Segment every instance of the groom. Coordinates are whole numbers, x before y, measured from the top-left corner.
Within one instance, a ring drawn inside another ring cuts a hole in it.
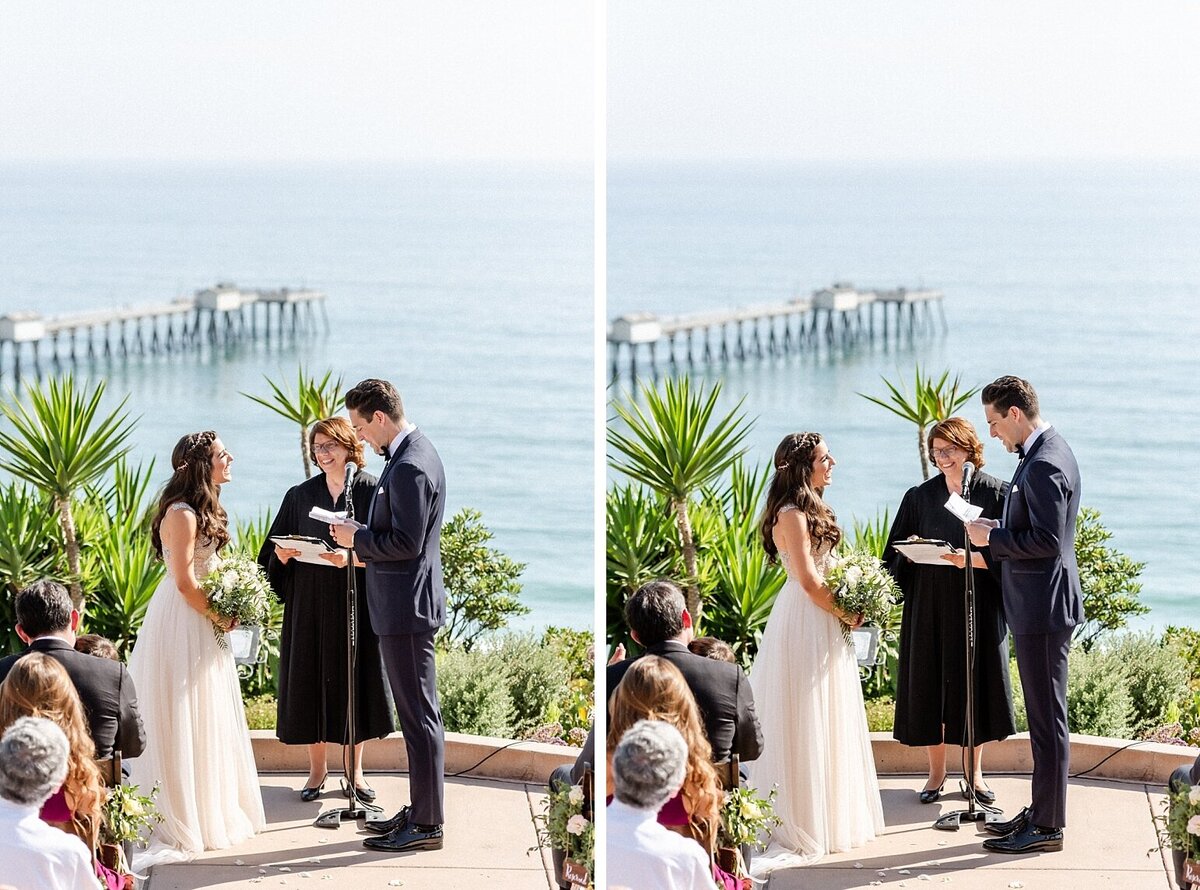
[[[999,564],[1005,617],[1012,633],[1027,710],[1033,760],[1032,803],[1013,819],[984,826],[999,837],[983,843],[986,850],[1008,854],[1062,850],[1070,747],[1067,720],[1067,661],[1073,630],[1083,619],[1082,595],[1075,553],[1075,524],[1080,502],[1080,475],[1074,455],[1061,435],[1041,419],[1037,395],[1032,386],[1020,377],[1004,376],[983,388],[982,399],[990,433],[1020,458],[1009,489],[1001,521],[980,519],[967,525],[971,542],[981,549],[990,567]]]
[[[445,493],[444,469],[437,452],[423,433],[405,419],[400,395],[390,382],[367,378],[346,393],[345,406],[358,437],[387,459],[364,526],[336,525],[330,529],[339,546],[351,547],[366,565],[368,607],[395,702],[408,755],[411,804],[386,821],[365,826],[386,836],[364,840],[367,848],[394,852],[439,849],[443,847],[444,795],[444,731],[437,693],[434,650],[435,633],[445,623],[445,600],[440,549]]]

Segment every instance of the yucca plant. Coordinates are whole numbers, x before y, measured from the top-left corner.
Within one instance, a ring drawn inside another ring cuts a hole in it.
[[[0,623],[0,638],[4,653],[18,651],[23,647],[14,630],[13,597],[18,590],[40,578],[59,577],[61,573],[61,534],[51,505],[45,497],[25,484],[12,482],[0,487]]]
[[[84,387],[77,387],[71,375],[27,388],[28,408],[11,393],[9,401],[0,402],[0,411],[12,426],[11,431],[0,431],[0,450],[8,456],[0,461],[0,467],[33,485],[51,498],[60,524],[67,557],[68,581],[74,608],[84,612],[83,591],[80,581],[80,550],[72,504],[76,494],[88,484],[100,478],[131,449],[126,443],[136,424],[124,411],[128,396],[111,412],[102,415],[99,409],[106,386],[102,380],[90,392]]]
[[[294,394],[283,384],[263,376],[272,391],[270,398],[243,392],[241,394],[258,404],[295,423],[300,427],[300,444],[305,478],[311,477],[312,468],[308,445],[309,428],[316,422],[334,415],[341,408],[342,390],[342,378],[332,379],[333,371],[327,371],[321,379],[306,374],[304,368],[300,365],[297,375],[296,390]]]
[[[702,386],[694,392],[688,378],[667,379],[662,390],[646,385],[640,389],[645,411],[631,398],[624,402],[614,400],[613,407],[625,430],[610,424],[607,435],[610,466],[665,497],[676,523],[683,563],[688,607],[695,621],[702,616],[702,601],[698,584],[697,554],[687,507],[693,495],[725,473],[746,450],[742,445],[753,424],[740,413],[744,398],[729,412],[713,417],[722,387],[717,382],[707,394]]]
[[[711,581],[701,631],[716,637],[730,644],[743,667],[749,667],[755,657],[762,634],[776,599],[786,580],[786,574],[780,565],[770,565],[760,544],[734,528],[730,533],[717,538],[705,554],[709,570],[705,576]]]
[[[629,648],[623,612],[625,600],[643,584],[653,579],[674,577],[678,564],[673,538],[675,534],[671,515],[664,498],[639,485],[614,486],[606,495],[606,587],[608,636],[610,643],[624,642]]]
[[[141,533],[129,534],[119,522],[110,527],[110,533],[93,542],[88,549],[90,592],[90,607],[86,622],[86,630],[106,637],[114,643],[124,658],[132,648],[152,597],[165,574],[165,567],[154,551],[150,536]]]
[[[929,480],[930,464],[926,440],[926,432],[929,426],[949,417],[980,390],[977,386],[961,392],[960,374],[950,382],[948,370],[935,380],[932,375],[925,375],[918,364],[915,368],[913,393],[910,397],[906,389],[893,383],[885,378],[881,378],[891,394],[885,399],[863,393],[858,394],[871,402],[916,425],[918,430],[918,450],[923,479]]]
[[[882,560],[891,528],[889,510],[885,509],[871,520],[861,521],[856,518],[852,520],[852,534],[843,539],[840,549],[844,552],[857,551],[867,551]]]

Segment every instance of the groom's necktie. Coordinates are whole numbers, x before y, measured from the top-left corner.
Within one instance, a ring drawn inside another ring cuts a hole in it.
[[[383,455],[385,459],[385,462],[389,461],[391,456],[390,446],[385,445],[383,448]]]
[[[1023,444],[1019,444],[1017,447],[1017,452],[1018,460],[1022,460],[1026,457],[1025,450]]]

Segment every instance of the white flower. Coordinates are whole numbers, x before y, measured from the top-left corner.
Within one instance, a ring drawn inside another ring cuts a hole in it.
[[[1190,788],[1188,796],[1188,802],[1193,805],[1200,804],[1200,785],[1198,785]]]
[[[1196,836],[1200,836],[1200,815],[1194,815],[1188,819],[1186,828],[1188,833]]]
[[[847,585],[853,588],[862,580],[863,574],[862,569],[856,566],[852,566],[845,572],[845,578]]]
[[[580,814],[575,814],[568,821],[566,827],[567,832],[574,835],[582,835],[586,829],[589,821]]]
[[[569,802],[574,805],[578,805],[582,803],[584,799],[584,792],[581,786],[575,785],[570,788],[568,795]]]

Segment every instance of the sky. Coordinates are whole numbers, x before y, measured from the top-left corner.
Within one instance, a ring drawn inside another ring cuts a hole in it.
[[[737,4],[697,0],[609,0],[607,16],[607,148],[611,161],[701,159],[857,161],[1072,159],[1194,159],[1200,156],[1200,4],[1192,0],[1157,0],[1142,5],[1121,0],[1006,0],[997,3],[954,0],[746,0]]]
[[[387,0],[255,0],[199,0],[186,4],[149,0],[97,3],[92,0],[41,0],[5,4],[0,20],[0,161],[129,159],[153,161],[274,162],[481,160],[589,162],[594,153],[594,10],[590,0],[446,0],[442,2],[391,2]]]

